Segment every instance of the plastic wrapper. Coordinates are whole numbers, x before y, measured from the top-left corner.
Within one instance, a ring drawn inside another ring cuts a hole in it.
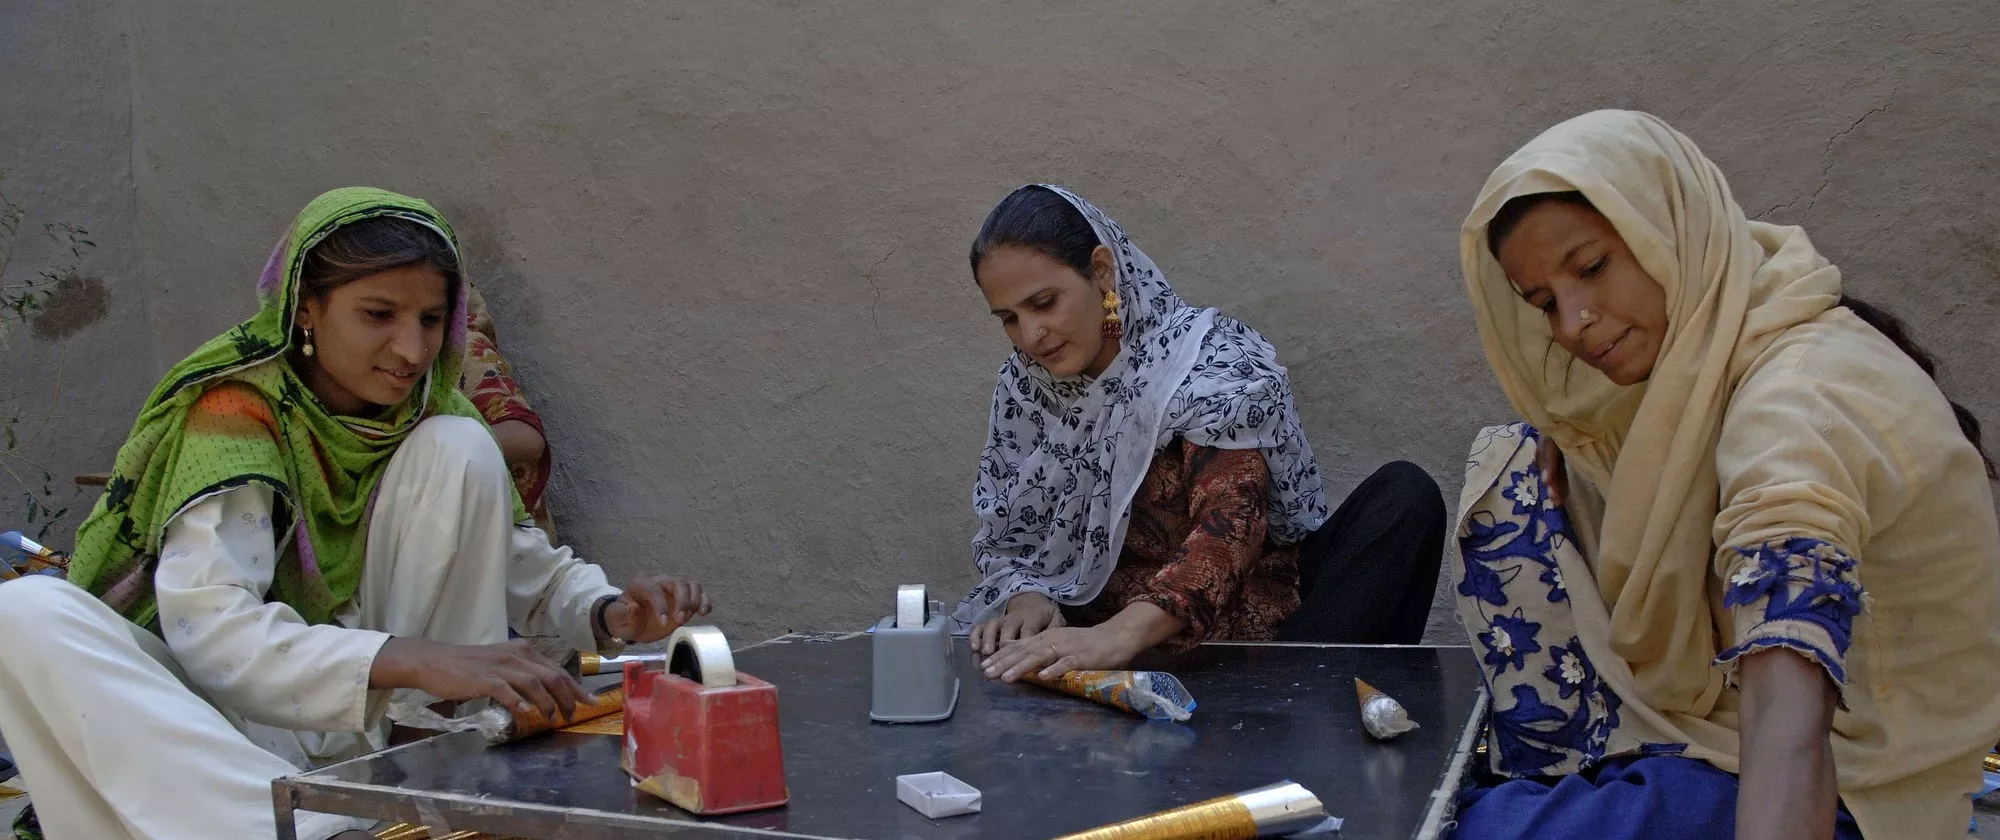
[[[1073,671],[1056,679],[1046,680],[1032,673],[1022,679],[1034,684],[1157,720],[1185,721],[1189,719],[1196,707],[1196,701],[1176,677],[1164,672],[1148,671]]]
[[[448,732],[475,730],[490,744],[503,744],[541,733],[599,718],[623,711],[623,687],[613,687],[597,693],[589,703],[578,705],[570,717],[560,720],[532,711],[518,716],[501,705],[489,705],[469,715],[447,718],[419,702],[406,700],[392,704],[388,713],[390,719],[404,726]]]
[[[1407,712],[1397,701],[1357,677],[1355,683],[1363,728],[1372,737],[1382,740],[1392,739],[1417,728],[1417,724],[1409,719]]]

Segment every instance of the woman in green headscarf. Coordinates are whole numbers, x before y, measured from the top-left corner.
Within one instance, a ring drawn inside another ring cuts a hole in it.
[[[0,726],[34,795],[42,829],[55,838],[273,836],[269,781],[303,767],[384,746],[390,700],[494,700],[520,711],[567,712],[584,693],[561,669],[506,633],[560,636],[579,650],[611,650],[628,641],[654,641],[709,608],[698,586],[665,577],[642,577],[622,591],[607,585],[602,570],[551,544],[523,511],[502,456],[479,414],[456,387],[465,348],[467,288],[452,230],[430,204],[373,188],[327,192],[308,205],[276,248],[258,284],[260,311],[175,366],[150,396],[121,452],[105,494],[79,531],[68,583],[41,576],[0,586],[0,639],[35,639],[0,657]],[[301,838],[322,838],[357,827],[352,820],[320,815],[301,821]]]

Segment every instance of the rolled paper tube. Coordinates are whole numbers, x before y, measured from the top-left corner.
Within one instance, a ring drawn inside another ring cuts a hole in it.
[[[628,662],[661,663],[667,660],[668,654],[664,652],[649,652],[628,654],[617,656],[605,656],[593,653],[578,653],[566,665],[566,669],[574,676],[591,676],[622,673],[624,664]]]
[[[1252,838],[1284,836],[1319,827],[1329,821],[1324,807],[1314,794],[1294,782],[1281,782],[1242,793],[1221,797],[1062,837],[1056,840],[1248,840]]]
[[[376,840],[498,840],[492,835],[468,830],[433,836],[427,827],[405,823],[400,823],[376,832]]]
[[[1144,716],[1150,719],[1183,721],[1189,719],[1196,706],[1195,700],[1178,679],[1164,672],[1142,671],[1073,671],[1055,679],[1044,679],[1032,673],[1022,679],[1034,684]]]
[[[484,719],[478,729],[490,744],[507,743],[562,727],[569,726],[623,711],[623,687],[613,687],[596,694],[589,703],[578,705],[570,717],[560,720],[533,710],[523,714],[509,714],[504,708],[496,706],[488,710],[502,713],[489,721]]]
[[[1355,685],[1364,730],[1372,737],[1383,740],[1392,739],[1419,726],[1410,720],[1405,709],[1397,701],[1357,677]]]

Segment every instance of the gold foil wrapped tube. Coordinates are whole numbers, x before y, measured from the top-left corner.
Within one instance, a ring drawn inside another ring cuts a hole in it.
[[[622,712],[624,700],[623,687],[613,687],[594,695],[590,703],[578,705],[567,719],[559,720],[532,710],[524,714],[511,714],[505,726],[497,732],[483,732],[490,743],[506,743],[540,733],[589,721],[615,713]]]
[[[628,662],[663,663],[667,660],[667,654],[663,652],[629,654],[617,656],[605,656],[594,653],[580,653],[569,664],[568,669],[573,676],[591,676],[622,673],[624,664]]]
[[[1282,782],[1241,793],[1217,798],[1062,837],[1056,840],[1248,840],[1252,838],[1284,836],[1320,826],[1329,819],[1315,795],[1296,783]]]
[[[1163,672],[1133,671],[1073,671],[1055,679],[1043,679],[1033,673],[1023,677],[1023,681],[1158,720],[1187,720],[1197,704],[1177,678]]]

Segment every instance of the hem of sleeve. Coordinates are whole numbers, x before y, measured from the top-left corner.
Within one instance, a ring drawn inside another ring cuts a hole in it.
[[[1186,626],[1178,633],[1157,646],[1169,652],[1178,653],[1191,650],[1207,639],[1208,627],[1188,615],[1183,601],[1173,596],[1154,593],[1148,593],[1133,597],[1126,602],[1128,606],[1134,603],[1149,603],[1167,613],[1186,622]]]
[[[1774,649],[1788,650],[1821,666],[1826,671],[1836,690],[1836,702],[1839,709],[1846,710],[1845,694],[1847,685],[1843,659],[1825,646],[1802,636],[1819,635],[1808,629],[1807,633],[1789,636],[1783,631],[1790,628],[1767,628],[1765,631],[1724,651],[1713,660],[1713,665],[1722,669],[1730,685],[1738,685],[1737,675],[1741,660],[1748,655]]]
[[[598,601],[607,596],[620,596],[624,591],[607,585],[592,592],[587,598],[580,599],[583,611],[569,622],[563,638],[576,651],[593,651],[603,655],[617,655],[625,649],[626,642],[607,635],[602,645],[597,641],[591,619],[591,614]]]
[[[352,642],[356,652],[350,657],[342,657],[335,666],[352,670],[351,674],[345,684],[351,686],[351,695],[342,705],[344,710],[336,722],[328,731],[363,732],[370,728],[377,704],[372,701],[376,690],[370,686],[374,661],[379,657],[381,650],[393,636],[381,631],[344,628],[340,631],[356,641]]]

